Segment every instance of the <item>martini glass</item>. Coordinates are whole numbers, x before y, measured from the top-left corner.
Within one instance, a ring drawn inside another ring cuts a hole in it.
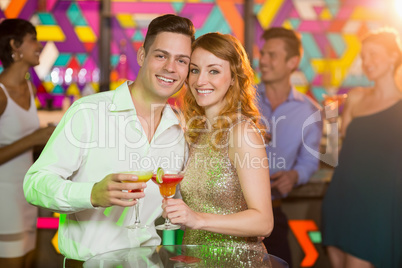
[[[335,123],[339,121],[339,115],[341,112],[344,103],[347,97],[347,94],[323,94],[323,103],[325,111],[325,115],[328,122],[333,123]]]
[[[162,180],[158,182],[156,178],[156,174],[153,174],[152,179],[152,181],[158,185],[159,187],[160,193],[162,197],[166,200],[169,198],[171,198],[175,195],[176,191],[176,187],[182,180],[184,176],[184,172],[175,172],[165,171],[165,173],[161,176]],[[172,224],[168,218],[166,216],[165,222],[164,224],[154,227],[158,230],[176,230],[181,228],[181,226],[179,225]]]
[[[145,182],[145,183],[150,180],[154,172],[150,171],[146,171],[142,170],[140,171],[133,171],[123,172],[121,173],[128,174],[132,174],[137,176],[138,180],[135,182]],[[149,227],[149,226],[141,224],[139,214],[139,201],[137,198],[137,202],[135,206],[135,221],[133,225],[126,226],[126,228],[131,229],[145,229]],[[144,190],[140,189],[133,189],[135,190],[130,190],[130,192],[141,192]],[[133,183],[133,181],[124,181],[122,182],[129,183]]]
[[[343,104],[347,97],[347,94],[339,94],[331,95],[323,94],[324,102],[324,104],[325,106],[330,105],[333,103],[335,103],[337,108]]]

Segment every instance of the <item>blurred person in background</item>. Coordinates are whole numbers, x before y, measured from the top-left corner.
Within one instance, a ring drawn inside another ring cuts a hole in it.
[[[307,183],[319,165],[319,159],[308,151],[309,148],[318,153],[322,132],[322,122],[317,122],[304,126],[307,119],[314,114],[320,113],[320,106],[307,96],[299,92],[291,85],[290,78],[299,65],[302,55],[302,47],[300,38],[294,31],[280,27],[274,27],[264,31],[262,37],[265,41],[260,51],[260,58],[259,62],[261,75],[261,81],[257,89],[257,98],[262,120],[267,128],[267,145],[266,149],[269,161],[269,167],[271,180],[272,202],[274,218],[274,227],[270,236],[264,239],[264,243],[269,253],[284,259],[290,266],[292,265],[291,254],[288,239],[289,226],[287,217],[281,208],[281,199],[287,196],[295,186]]]
[[[323,243],[326,247],[333,267],[362,268],[398,268],[402,266],[402,170],[400,162],[402,158],[402,92],[397,86],[395,74],[402,64],[402,53],[400,39],[396,31],[389,29],[382,29],[370,33],[363,39],[361,48],[362,68],[368,79],[374,82],[373,88],[357,88],[350,90],[342,114],[341,134],[344,138],[339,158],[339,164],[335,169],[332,179],[323,201],[322,216]]]
[[[38,145],[44,145],[48,140],[55,127],[39,128],[39,121],[35,104],[36,89],[30,81],[26,79],[29,68],[38,65],[42,46],[37,40],[35,27],[29,22],[21,19],[5,19],[0,24],[0,59],[4,69],[0,76],[0,210],[1,214],[0,221],[0,267],[31,267],[33,254],[36,242],[36,230],[37,208],[27,203],[23,193],[23,178],[33,162],[33,148]]]

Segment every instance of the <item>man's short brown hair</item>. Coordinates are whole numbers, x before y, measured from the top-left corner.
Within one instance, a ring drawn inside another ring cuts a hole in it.
[[[162,32],[166,32],[177,33],[189,36],[194,43],[195,37],[195,29],[193,23],[189,19],[172,14],[167,14],[158,17],[152,20],[148,27],[148,29],[143,45],[146,53],[148,52],[149,48],[152,44],[158,34]]]
[[[302,57],[303,51],[301,40],[299,36],[295,31],[291,30],[281,27],[273,27],[268,29],[263,32],[262,37],[265,41],[268,41],[269,39],[278,38],[284,41],[285,45],[285,49],[287,54],[287,59],[296,56]]]

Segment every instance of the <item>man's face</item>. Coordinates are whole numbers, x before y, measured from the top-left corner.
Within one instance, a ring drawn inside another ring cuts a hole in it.
[[[285,49],[285,42],[279,38],[272,38],[265,42],[260,52],[260,59],[259,64],[261,75],[261,79],[263,83],[270,83],[279,82],[285,80],[289,80],[292,71],[295,67],[295,63],[298,64],[298,60],[295,60],[295,56],[287,60],[287,53]]]
[[[138,62],[141,67],[138,77],[141,85],[147,94],[150,94],[154,97],[162,100],[166,100],[181,88],[188,74],[191,51],[191,39],[189,36],[177,33],[165,32],[160,32],[156,37],[154,41],[149,48],[147,54],[142,46],[138,52],[137,57]]]

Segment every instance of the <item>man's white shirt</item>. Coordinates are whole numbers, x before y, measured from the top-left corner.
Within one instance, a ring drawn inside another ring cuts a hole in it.
[[[134,223],[134,207],[126,208],[115,206],[107,208],[94,208],[91,203],[91,192],[94,184],[100,181],[108,174],[141,169],[155,170],[159,167],[179,171],[183,169],[188,152],[182,128],[176,114],[169,105],[165,105],[162,118],[151,142],[149,142],[136,113],[128,86],[131,82],[126,82],[113,91],[104,92],[79,99],[68,110],[54,132],[39,158],[29,170],[24,181],[24,194],[29,203],[61,213],[59,231],[59,247],[62,254],[70,259],[85,260],[99,253],[125,248],[160,244],[160,239],[154,228],[154,220],[160,216],[162,199],[157,185],[148,180],[144,198],[140,200],[140,213],[141,223],[152,226],[147,230],[131,230],[124,227]]]

